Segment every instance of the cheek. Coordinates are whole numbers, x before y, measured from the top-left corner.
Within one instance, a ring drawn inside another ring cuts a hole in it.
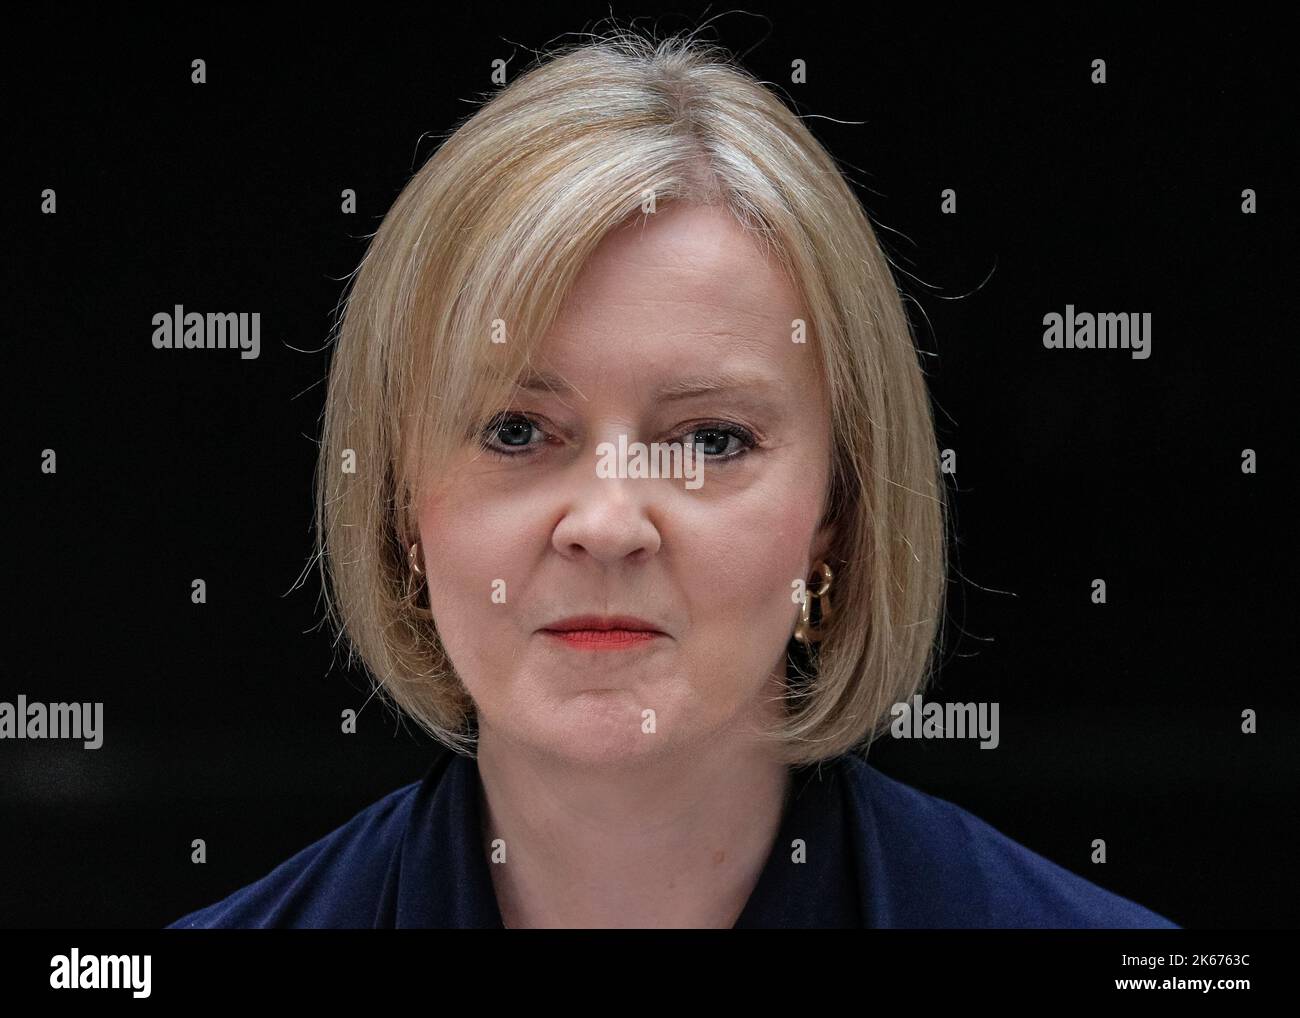
[[[493,511],[482,503],[470,508],[463,503],[454,507],[444,504],[421,513],[419,522],[430,607],[440,638],[460,676],[470,685],[474,677],[498,667],[493,657],[494,650],[510,651],[510,645],[503,637],[510,627],[512,601],[522,593],[519,563],[531,560],[526,544],[529,538],[517,505],[512,510]]]
[[[750,643],[757,652],[772,653],[784,646],[799,606],[794,601],[794,581],[804,577],[818,506],[809,502],[801,492],[791,497],[742,498],[730,501],[725,508],[715,505],[701,507],[693,520],[682,520],[678,533],[687,534],[683,556],[697,564],[689,570],[692,592],[688,595],[693,625],[721,640],[720,629],[730,631],[729,646]]]
[[[527,498],[511,492],[496,492],[470,475],[458,484],[446,487],[437,500],[424,504],[419,515],[420,536],[429,558],[431,574],[443,589],[432,591],[434,605],[441,602],[453,611],[483,613],[493,606],[492,587],[494,580],[509,581],[522,563],[535,559],[538,536],[536,518]]]

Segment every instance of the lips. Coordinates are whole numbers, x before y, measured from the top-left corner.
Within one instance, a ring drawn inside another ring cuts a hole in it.
[[[595,615],[579,615],[560,620],[543,627],[543,631],[556,632],[606,632],[617,631],[651,633],[662,633],[661,629],[649,621],[632,616],[620,615],[605,616]]]
[[[631,616],[611,616],[583,615],[570,617],[553,623],[542,629],[541,633],[571,648],[586,650],[621,650],[647,646],[665,637],[665,633],[649,621]]]

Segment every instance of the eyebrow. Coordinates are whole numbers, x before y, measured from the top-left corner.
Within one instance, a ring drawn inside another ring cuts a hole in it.
[[[778,383],[765,375],[726,371],[718,371],[675,380],[659,387],[651,395],[656,402],[683,400],[697,396],[724,393],[747,389],[770,390],[778,388]],[[566,395],[576,390],[561,376],[543,372],[529,374],[521,381],[519,387],[524,390],[552,392],[557,395]]]

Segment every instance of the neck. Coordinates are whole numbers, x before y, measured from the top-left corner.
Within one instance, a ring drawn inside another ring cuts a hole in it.
[[[510,928],[731,928],[744,910],[772,850],[790,789],[790,771],[769,749],[753,742],[720,738],[707,745],[627,766],[593,767],[541,752],[500,737],[492,728],[481,724],[477,751],[485,854],[498,837],[506,847],[506,862],[488,862],[502,922]]]

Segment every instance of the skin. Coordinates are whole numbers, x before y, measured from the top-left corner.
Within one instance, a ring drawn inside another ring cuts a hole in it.
[[[471,442],[440,488],[419,507],[419,529],[434,621],[479,714],[484,852],[494,838],[505,839],[507,861],[489,865],[503,919],[509,927],[731,927],[744,908],[773,847],[789,788],[789,770],[749,733],[780,715],[785,651],[798,615],[791,582],[807,580],[833,537],[817,527],[829,482],[830,424],[826,392],[809,343],[791,342],[791,321],[807,315],[784,276],[724,210],[675,204],[607,236],[587,264],[534,362],[538,369],[567,379],[572,392],[529,391],[496,412],[524,413],[533,421],[489,428],[485,442],[515,458],[494,455]],[[630,442],[704,442],[703,486],[691,491],[681,478],[597,477],[597,445],[622,435]],[[580,613],[637,615],[668,634],[635,650],[573,650],[538,631],[547,624]],[[726,368],[769,382],[668,401],[654,397],[658,386]],[[746,441],[716,432],[718,425],[747,427],[759,444],[731,460]],[[491,598],[496,579],[506,581],[505,604]],[[643,731],[646,709],[654,711],[654,733]]]

